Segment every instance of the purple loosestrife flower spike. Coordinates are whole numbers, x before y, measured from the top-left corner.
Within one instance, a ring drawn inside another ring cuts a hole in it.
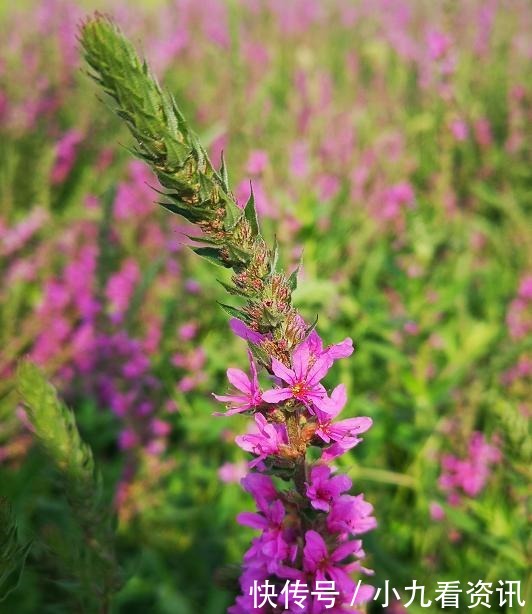
[[[256,607],[252,595],[253,587],[268,580],[280,592],[288,577],[307,582],[312,592],[320,579],[334,581],[338,595],[333,609],[311,596],[304,610],[292,605],[288,611],[304,611],[310,613],[341,612],[372,597],[372,587],[355,583],[351,574],[371,574],[360,562],[364,555],[360,539],[351,539],[376,527],[372,506],[362,496],[345,494],[352,487],[349,477],[332,473],[326,462],[360,443],[359,435],[371,427],[370,417],[350,418],[333,422],[348,401],[345,386],[336,386],[330,397],[323,382],[335,360],[350,356],[354,350],[351,338],[326,348],[317,332],[304,321],[292,304],[292,292],[297,288],[297,275],[277,270],[277,250],[269,248],[260,232],[253,193],[243,208],[238,205],[228,184],[225,166],[217,172],[171,96],[163,91],[129,41],[109,19],[97,15],[82,25],[80,41],[97,83],[111,97],[136,142],[136,154],[152,168],[164,190],[162,206],[194,223],[202,232],[195,253],[232,271],[231,286],[224,285],[233,297],[241,298],[241,306],[222,305],[231,317],[232,331],[250,345],[250,375],[231,367],[226,374],[235,391],[214,397],[228,406],[224,415],[254,413],[254,431],[236,437],[236,444],[254,456],[248,467],[253,471],[241,481],[245,489],[255,498],[257,511],[241,513],[237,521],[259,531],[243,559],[240,581],[241,594],[229,614],[282,611],[271,605]],[[276,379],[274,387],[261,393],[255,361]],[[307,448],[312,445],[322,449],[321,458],[313,463],[307,459]],[[358,585],[357,599],[352,593]]]

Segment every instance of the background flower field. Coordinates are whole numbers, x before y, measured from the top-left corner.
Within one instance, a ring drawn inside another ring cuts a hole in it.
[[[222,613],[235,598],[226,581],[255,533],[235,523],[236,514],[249,508],[251,497],[239,487],[250,457],[234,445],[234,437],[247,431],[249,419],[212,417],[221,408],[210,393],[226,394],[226,367],[246,365],[245,342],[233,335],[218,301],[226,302],[219,272],[189,250],[191,227],[156,204],[155,177],[129,153],[130,139],[117,118],[103,106],[80,58],[77,34],[80,20],[96,8],[111,14],[141,50],[180,105],[218,167],[224,153],[237,201],[244,205],[252,187],[266,238],[279,241],[282,262],[292,271],[302,261],[295,304],[310,322],[319,314],[319,330],[327,345],[352,336],[357,351],[334,366],[324,383],[345,382],[350,399],[344,417],[370,416],[374,424],[361,445],[336,461],[375,509],[378,527],[363,539],[374,586],[403,589],[415,580],[433,590],[437,582],[461,580],[465,605],[467,582],[521,581],[521,598],[532,600],[527,568],[530,552],[529,487],[532,446],[528,430],[532,369],[531,105],[532,9],[526,0],[443,2],[372,0],[183,0],[151,2],[30,0],[0,5],[0,495],[12,504],[21,541],[32,540],[19,585],[0,605],[0,612],[80,612],[69,568],[69,551],[84,549],[56,472],[34,440],[14,382],[17,363],[25,355],[42,367],[71,409],[102,473],[105,498],[115,502],[123,586],[112,602],[112,612]],[[520,611],[499,606],[494,592],[492,611]],[[407,611],[427,611],[415,603]],[[393,603],[388,612],[405,611]]]

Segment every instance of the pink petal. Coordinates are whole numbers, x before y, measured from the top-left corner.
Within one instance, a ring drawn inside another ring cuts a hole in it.
[[[293,395],[291,389],[287,388],[281,388],[279,389],[274,389],[266,391],[262,394],[262,398],[265,402],[270,403],[277,403],[284,400],[291,398]]]
[[[245,405],[244,406],[238,407],[234,407],[229,409],[225,412],[215,412],[211,415],[216,416],[230,416],[247,411],[251,408],[250,407]]]
[[[323,357],[318,358],[314,364],[309,370],[306,376],[306,381],[309,386],[313,386],[317,385],[326,374],[330,367],[329,363],[326,358],[322,356]]]
[[[334,360],[349,357],[353,353],[354,349],[353,344],[353,340],[348,337],[341,342],[333,345],[329,347],[326,351],[327,355]]]
[[[321,481],[327,480],[331,472],[330,468],[324,465],[317,465],[312,468],[311,473],[311,478],[312,482]]]
[[[290,384],[294,384],[297,380],[294,371],[288,368],[282,363],[274,357],[272,359],[272,369],[275,375],[284,381]]]
[[[340,474],[342,475],[337,475],[332,477],[330,481],[330,487],[340,492],[344,492],[348,490],[352,487],[352,482],[350,478],[346,475]]]
[[[269,525],[268,521],[261,515],[256,513],[248,512],[243,512],[237,515],[237,522],[242,525],[247,526],[258,529],[266,529]]]
[[[239,369],[233,368],[229,368],[227,371],[227,377],[229,381],[234,387],[243,392],[249,394],[251,391],[251,383],[247,374],[243,371]]]
[[[313,404],[315,405],[317,409],[330,416],[334,415],[335,407],[331,400],[326,395],[321,397],[318,395],[309,395],[312,400]]]
[[[305,535],[304,557],[307,562],[314,563],[314,570],[317,563],[328,556],[328,551],[325,542],[320,534],[313,530],[308,530]]]
[[[308,370],[309,360],[310,355],[308,345],[304,343],[301,343],[294,352],[292,358],[293,370],[295,375],[296,381],[303,381]]]
[[[258,390],[259,386],[257,370],[255,362],[253,358],[253,354],[248,349],[248,356],[250,365],[251,377],[251,388],[254,390]]]
[[[353,540],[344,543],[337,548],[332,554],[330,558],[336,562],[340,562],[348,556],[353,553],[360,550],[361,542],[360,540]]]
[[[328,462],[344,454],[348,448],[345,448],[338,443],[334,443],[334,444],[325,449],[322,453],[321,460]]]
[[[323,342],[318,334],[314,328],[304,342],[310,349],[311,353],[317,356],[323,354]]]
[[[347,399],[347,392],[346,388],[344,384],[340,384],[335,387],[331,394],[331,398],[335,403],[336,405],[340,407],[340,411],[346,405]]]
[[[265,335],[260,334],[254,331],[250,328],[243,322],[235,318],[232,318],[229,323],[230,327],[234,334],[254,344],[260,344]]]
[[[213,393],[213,395],[218,401],[226,403],[241,403],[246,400],[239,396],[235,395],[218,395]]]
[[[360,417],[356,418],[349,418],[338,422],[333,425],[333,431],[341,431],[345,433],[345,436],[353,436],[357,434],[363,433],[370,429],[373,423],[371,418],[367,417]]]
[[[329,443],[331,441],[330,437],[326,434],[324,430],[318,427],[315,432],[315,434],[321,438],[325,443]]]

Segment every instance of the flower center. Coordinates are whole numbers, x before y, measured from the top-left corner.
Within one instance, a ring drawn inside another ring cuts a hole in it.
[[[306,389],[306,388],[303,382],[301,382],[292,386],[291,389],[292,394],[296,397],[298,397],[305,393]]]

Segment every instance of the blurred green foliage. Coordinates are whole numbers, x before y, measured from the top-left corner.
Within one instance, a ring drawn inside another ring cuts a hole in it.
[[[495,11],[487,51],[478,52],[474,40],[484,26],[478,16],[483,3],[406,3],[415,16],[405,25],[393,10],[388,18],[376,6],[350,23],[333,1],[315,21],[300,19],[300,28],[283,29],[281,16],[272,9],[251,10],[235,2],[214,2],[222,7],[228,43],[219,44],[208,28],[221,19],[200,3],[187,24],[189,39],[159,70],[167,87],[175,94],[206,146],[223,146],[234,187],[253,175],[269,198],[263,223],[268,238],[278,237],[285,265],[295,267],[303,247],[303,269],[295,300],[309,322],[319,313],[318,331],[329,344],[350,335],[358,348],[351,359],[335,366],[329,381],[345,381],[350,396],[346,416],[371,415],[375,424],[361,445],[337,462],[375,507],[379,526],[364,542],[376,586],[406,587],[413,579],[434,589],[438,581],[521,580],[523,597],[531,602],[529,496],[531,449],[529,430],[530,374],[509,380],[505,375],[532,352],[530,335],[511,335],[509,315],[523,277],[532,272],[530,139],[530,70],[523,29],[531,14],[526,2]],[[161,385],[157,413],[171,425],[167,446],[160,454],[137,453],[134,476],[124,477],[129,457],[118,445],[121,420],[83,387],[88,374],[78,374],[67,387],[63,374],[73,352],[69,339],[44,368],[74,411],[81,436],[90,446],[102,475],[102,500],[109,506],[118,499],[117,556],[125,582],[110,604],[112,612],[222,613],[235,595],[214,582],[224,565],[238,564],[253,534],[235,523],[235,516],[252,505],[237,483],[224,484],[217,475],[221,464],[245,459],[231,438],[246,428],[246,418],[212,418],[217,408],[209,393],[224,391],[226,367],[245,364],[244,343],[232,337],[216,300],[226,300],[212,268],[184,249],[168,255],[182,239],[171,227],[171,215],[154,206],[149,218],[167,234],[156,248],[145,244],[146,217],[117,222],[112,213],[116,185],[128,182],[128,135],[96,98],[94,87],[76,64],[66,66],[59,28],[42,26],[38,2],[0,3],[0,46],[5,45],[0,73],[0,92],[16,112],[0,124],[0,229],[14,227],[39,204],[49,217],[15,258],[39,265],[30,279],[13,276],[14,257],[1,251],[0,336],[0,495],[12,504],[19,537],[6,521],[9,545],[23,558],[32,544],[19,585],[0,605],[0,613],[77,612],[69,599],[77,590],[63,563],[80,529],[55,467],[14,413],[20,400],[13,384],[16,362],[31,351],[43,326],[38,310],[46,280],[60,278],[68,262],[62,239],[79,221],[98,226],[100,292],[121,261],[132,257],[143,273],[123,328],[132,336],[143,334],[150,319],[161,317],[163,335],[148,360]],[[497,437],[503,454],[481,495],[451,507],[438,485],[442,453],[463,456],[473,430]],[[109,2],[50,3],[55,18],[63,5],[83,9],[115,10],[126,29],[154,61],[162,43],[180,36],[177,5],[162,2],[158,17],[153,2],[137,3],[122,13]],[[179,326],[192,320],[199,328],[193,343],[206,353],[201,382],[189,392],[179,388],[172,355],[186,343],[177,340]],[[456,64],[449,78],[423,45],[427,29],[438,27],[450,33]],[[74,128],[84,135],[71,169],[61,182],[51,182],[59,136]],[[48,78],[42,94],[58,93],[58,106],[29,124],[18,120],[39,86],[38,75]],[[407,182],[415,196],[394,215],[383,214],[391,187]],[[252,151],[265,150],[269,162],[257,177],[248,168]],[[423,57],[407,57],[392,31],[417,44]],[[307,171],[295,172],[294,149],[305,150]],[[434,501],[444,507],[445,519],[435,522],[428,511]],[[180,270],[169,283],[165,267],[174,256]],[[460,120],[468,127],[465,138],[455,136],[451,127]],[[200,293],[186,291],[184,279],[200,282]],[[107,147],[116,153],[106,167],[99,158]],[[165,412],[163,399],[176,402],[178,412]],[[97,207],[86,206],[87,194],[101,199]],[[319,187],[334,179],[335,190]],[[491,129],[482,137],[482,121]]]

